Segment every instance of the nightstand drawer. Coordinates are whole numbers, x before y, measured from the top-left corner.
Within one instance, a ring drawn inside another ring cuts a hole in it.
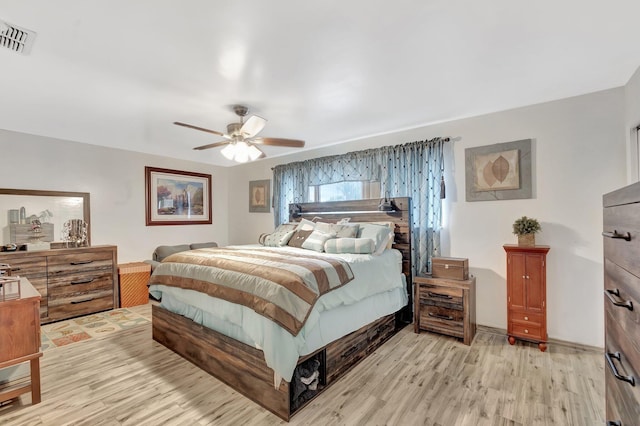
[[[448,287],[426,284],[420,284],[420,303],[427,305],[436,305],[453,307],[458,305],[460,310],[462,309],[463,303],[463,289],[460,288]]]
[[[464,311],[445,309],[434,306],[425,306],[421,308],[420,315],[420,328],[424,330],[448,335],[461,338],[464,337]]]

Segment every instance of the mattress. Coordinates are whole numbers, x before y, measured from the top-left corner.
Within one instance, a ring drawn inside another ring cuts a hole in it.
[[[311,353],[333,341],[383,316],[396,312],[408,303],[404,276],[401,272],[401,254],[396,250],[387,249],[380,255],[335,254],[317,253],[322,256],[339,257],[348,262],[355,276],[351,282],[320,297],[315,304],[306,322],[298,334],[294,336],[273,322],[246,307],[215,298],[199,292],[160,285],[151,285],[150,290],[153,296],[160,299],[163,308],[191,319],[195,322],[263,351],[267,365],[274,370],[276,376],[290,381],[299,357]],[[281,247],[282,251],[295,256],[297,252],[308,254],[308,250],[286,247]]]

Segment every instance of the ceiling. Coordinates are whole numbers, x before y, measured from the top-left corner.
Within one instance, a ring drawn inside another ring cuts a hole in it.
[[[102,0],[0,0],[0,20],[38,33],[30,54],[25,56],[0,48],[0,128],[9,130],[226,166],[234,164],[221,157],[219,148],[197,152],[191,148],[219,141],[221,137],[173,125],[174,120],[221,131],[235,119],[231,105],[246,104],[251,112],[269,120],[260,136],[303,139],[309,149],[373,135],[562,98],[625,85],[640,63],[640,2],[636,0],[543,0],[535,1],[513,0],[394,0],[306,1],[294,0]],[[265,146],[268,157],[285,155],[297,149]]]

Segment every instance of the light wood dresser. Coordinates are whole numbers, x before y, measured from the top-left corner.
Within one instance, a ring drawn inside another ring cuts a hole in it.
[[[546,255],[550,248],[546,246],[533,246],[503,245],[507,255],[507,331],[509,343],[513,345],[517,338],[537,343],[540,350],[544,352],[547,348],[547,335],[546,314],[547,310],[546,301]]]
[[[11,266],[12,275],[26,277],[41,294],[40,309],[40,319],[42,324],[120,307],[119,296],[117,262],[117,247],[110,245],[88,247],[56,249],[37,251],[0,252],[0,263],[5,263]]]
[[[640,421],[640,182],[603,196],[604,300],[605,324],[605,358],[606,410],[608,425],[638,425]]]
[[[29,282],[25,277],[20,279],[20,295],[17,299],[0,300],[0,369],[23,363],[30,362],[30,382],[8,383],[0,385],[0,402],[7,401],[27,392],[31,392],[32,404],[41,403],[40,376],[39,360],[42,355],[40,349],[41,343],[39,313],[40,294]]]
[[[467,345],[471,345],[476,332],[476,280],[473,276],[467,280],[460,280],[444,278],[434,278],[427,276],[416,276],[414,280],[414,332],[418,333],[422,330],[443,334],[459,338]]]

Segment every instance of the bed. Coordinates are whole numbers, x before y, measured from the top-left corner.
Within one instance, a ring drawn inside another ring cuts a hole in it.
[[[379,200],[296,204],[291,206],[291,222],[313,220],[332,224],[346,217],[353,223],[389,222],[393,230],[391,248],[376,254],[325,253],[296,247],[264,247],[255,245],[196,250],[176,255],[155,269],[150,281],[152,294],[163,300],[152,308],[153,339],[177,353],[286,421],[411,321],[411,275],[410,198],[395,198],[393,211],[378,211]],[[284,283],[275,290],[270,287],[275,275],[283,275]],[[311,275],[298,278],[291,271],[312,269]],[[313,291],[296,287],[296,280],[303,280]],[[251,261],[251,275],[243,269]]]

